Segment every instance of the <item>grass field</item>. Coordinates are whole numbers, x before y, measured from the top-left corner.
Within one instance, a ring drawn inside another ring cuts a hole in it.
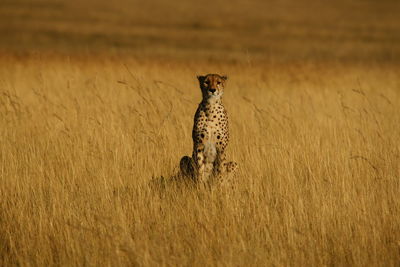
[[[187,0],[177,0],[173,2],[162,0],[141,1],[137,0],[84,0],[80,1],[54,0],[2,0],[0,7],[0,32],[1,36],[0,47],[15,52],[30,50],[42,52],[54,51],[58,53],[83,53],[96,54],[100,53],[125,54],[149,58],[164,57],[175,59],[211,59],[236,61],[249,60],[253,61],[322,60],[363,61],[378,60],[387,62],[400,60],[400,23],[398,18],[400,11],[400,2],[396,0],[338,0],[334,1],[312,0],[255,0],[249,1],[205,0],[201,1]]]
[[[76,7],[65,1],[18,1],[4,1],[0,9],[0,32],[4,37],[0,43],[0,266],[7,266],[319,266],[398,266],[400,262],[400,112],[400,48],[398,12],[399,4],[394,1],[361,1],[329,3],[305,0],[300,4],[284,1],[270,2],[269,6],[258,0],[243,6],[237,2],[213,1],[216,7],[209,12],[208,5],[183,1],[172,6],[160,0],[137,7],[137,3],[120,0],[114,5],[101,1],[85,0]],[[240,167],[234,181],[226,186],[201,187],[176,179],[180,157],[192,154],[191,131],[194,113],[201,96],[195,75],[208,73],[228,74],[229,78],[223,100],[230,116],[231,140],[227,157],[240,163]]]

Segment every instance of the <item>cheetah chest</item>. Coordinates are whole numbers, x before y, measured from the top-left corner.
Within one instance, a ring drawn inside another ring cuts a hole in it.
[[[226,112],[222,105],[216,105],[212,106],[208,106],[207,108],[200,108],[197,119],[195,127],[195,133],[202,143],[210,143],[217,146],[217,147],[224,146],[226,142],[228,129]]]

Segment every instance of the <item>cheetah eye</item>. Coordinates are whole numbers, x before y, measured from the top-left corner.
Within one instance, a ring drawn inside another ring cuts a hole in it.
[[[222,83],[219,81],[218,80],[217,85],[220,85]]]
[[[208,86],[210,83],[209,81],[206,81],[204,84]]]

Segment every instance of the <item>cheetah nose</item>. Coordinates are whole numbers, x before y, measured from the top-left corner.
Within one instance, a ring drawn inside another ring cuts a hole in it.
[[[217,90],[215,89],[209,89],[210,92],[213,93]]]

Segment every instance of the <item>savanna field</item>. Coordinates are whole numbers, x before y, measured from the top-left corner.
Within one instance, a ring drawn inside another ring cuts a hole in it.
[[[399,4],[394,1],[362,1],[326,3],[321,1],[256,1],[249,3],[218,1],[168,3],[161,0],[144,3],[120,0],[114,2],[84,0],[77,6],[65,1],[37,1],[18,0],[4,2],[0,7],[0,201],[0,266],[399,266],[400,262],[400,38]],[[231,139],[228,149],[228,159],[239,163],[239,170],[231,183],[207,187],[199,186],[179,176],[179,161],[183,155],[191,155],[193,116],[201,97],[196,75],[207,73],[225,74],[229,77],[223,98],[230,117]]]

